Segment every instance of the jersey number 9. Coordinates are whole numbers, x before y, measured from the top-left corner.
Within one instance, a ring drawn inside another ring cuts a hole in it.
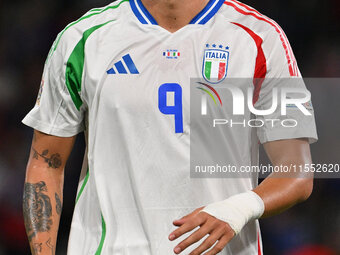
[[[159,101],[158,104],[160,112],[167,115],[174,115],[175,125],[175,133],[183,133],[183,116],[182,95],[182,89],[180,85],[176,83],[166,83],[162,85],[161,85],[158,92]],[[172,93],[170,92],[174,93],[174,103],[173,105],[169,105],[168,98],[168,93]]]

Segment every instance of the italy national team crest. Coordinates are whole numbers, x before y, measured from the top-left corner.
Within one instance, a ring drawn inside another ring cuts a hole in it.
[[[228,69],[229,53],[229,47],[224,47],[223,45],[219,45],[213,44],[212,45],[206,44],[206,49],[204,53],[203,66],[203,71],[202,71],[204,79],[208,82],[214,84],[218,83],[222,81],[226,78]]]

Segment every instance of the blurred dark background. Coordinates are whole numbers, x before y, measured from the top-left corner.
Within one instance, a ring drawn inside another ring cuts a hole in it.
[[[44,62],[50,47],[59,32],[70,22],[77,19],[91,8],[106,5],[110,1],[100,0],[25,0],[0,0],[0,255],[30,254],[23,224],[21,204],[26,162],[27,160],[33,131],[19,122],[34,105],[39,88]],[[304,77],[340,77],[340,0],[244,0],[243,2],[252,6],[278,22],[286,32],[293,48],[301,71]],[[264,254],[275,255],[317,255],[340,254],[340,179],[320,179],[315,181],[314,192],[308,201],[295,207],[279,216],[261,221],[264,245]],[[321,84],[311,88],[316,115],[320,142],[311,146],[314,163],[340,163],[340,86],[329,86]],[[58,240],[57,254],[66,254],[66,247],[84,148],[84,139],[80,135],[66,169],[64,196],[64,207]]]

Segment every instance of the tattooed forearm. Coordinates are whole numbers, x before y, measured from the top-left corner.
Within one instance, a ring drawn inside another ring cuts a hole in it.
[[[62,164],[62,160],[60,154],[58,153],[52,154],[49,158],[48,156],[49,150],[45,150],[40,154],[36,149],[32,147],[33,153],[33,158],[38,160],[40,156],[42,158],[43,158],[46,163],[47,163],[49,168],[53,168],[55,169],[59,168]]]
[[[60,215],[62,210],[62,203],[60,198],[57,193],[55,193],[56,207],[56,211],[58,215]]]
[[[49,196],[43,193],[47,192],[46,182],[42,181],[34,184],[32,183],[25,183],[24,189],[23,204],[23,210],[25,226],[29,241],[31,242],[32,238],[39,232],[46,232],[50,230],[53,223],[52,218],[52,208]]]

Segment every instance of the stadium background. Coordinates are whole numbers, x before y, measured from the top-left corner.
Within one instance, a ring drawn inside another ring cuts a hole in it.
[[[90,8],[106,5],[110,1],[102,0],[0,0],[0,255],[29,254],[22,217],[21,203],[26,163],[33,131],[19,122],[33,106],[38,92],[44,61],[50,47],[58,32],[71,22],[79,17]],[[264,14],[274,19],[282,26],[289,38],[296,56],[301,71],[304,77],[340,77],[340,0],[244,0],[243,2],[254,7]],[[340,254],[340,179],[321,179],[315,181],[314,192],[308,201],[276,217],[262,220],[262,225],[265,254],[273,255]],[[329,87],[321,85],[312,89],[313,102],[315,107],[320,141],[312,147],[314,163],[340,163],[340,157],[340,104],[339,99],[340,87]],[[67,241],[84,146],[83,138],[79,137],[66,169],[64,196],[64,207],[58,240],[57,254],[66,254]]]

